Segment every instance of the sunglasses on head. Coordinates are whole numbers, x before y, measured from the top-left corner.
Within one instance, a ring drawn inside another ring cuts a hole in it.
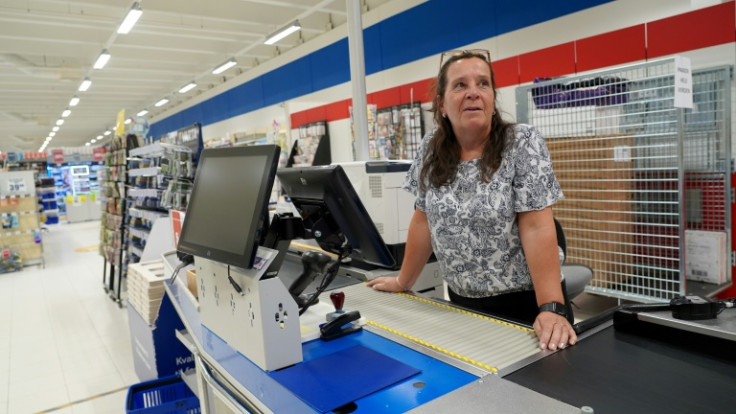
[[[441,53],[440,65],[440,69],[441,69],[445,61],[450,58],[454,56],[467,55],[479,55],[484,56],[487,62],[489,63],[491,62],[490,51],[483,49],[469,49],[461,50],[452,50]]]

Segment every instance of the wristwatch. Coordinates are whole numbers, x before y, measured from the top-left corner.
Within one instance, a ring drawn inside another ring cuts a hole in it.
[[[557,302],[549,302],[551,303],[546,303],[539,306],[539,311],[540,313],[545,311],[552,312],[567,318],[567,308],[564,304]]]

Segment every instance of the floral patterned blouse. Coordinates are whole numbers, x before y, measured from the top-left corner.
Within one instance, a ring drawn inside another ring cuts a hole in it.
[[[435,131],[429,132],[423,139],[417,155],[406,177],[404,188],[417,196],[416,207],[427,214],[433,248],[445,279],[453,291],[462,296],[476,298],[532,289],[532,281],[519,236],[517,213],[543,209],[564,197],[553,171],[548,151],[541,134],[531,125],[517,124],[511,129],[514,135],[504,151],[501,164],[489,183],[483,183],[480,174],[480,159],[459,162],[456,178],[448,185],[437,188],[429,186],[423,192],[418,185],[422,158]]]

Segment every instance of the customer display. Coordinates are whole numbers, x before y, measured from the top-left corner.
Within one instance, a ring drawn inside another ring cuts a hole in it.
[[[389,250],[344,171],[340,165],[298,168],[280,170],[276,173],[284,190],[301,214],[307,238],[314,238],[323,250],[341,255],[345,251],[347,243],[352,249],[352,255],[367,263],[387,267],[395,267],[396,259]]]
[[[276,144],[244,147],[206,149],[202,151],[182,231],[177,248],[180,252],[243,268],[251,268],[254,264],[255,254],[268,216],[267,211],[268,204],[279,158],[280,149]]]

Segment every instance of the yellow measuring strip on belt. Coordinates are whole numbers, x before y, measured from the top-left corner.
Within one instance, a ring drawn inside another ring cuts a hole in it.
[[[371,320],[365,321],[370,325],[386,331],[418,344],[422,345],[470,364],[474,365],[497,374],[498,369],[446,349],[378,323]],[[448,310],[464,314],[478,318],[491,321],[502,325],[518,329],[528,333],[535,332],[531,329],[508,322],[482,315],[430,300],[404,293],[395,293],[407,298],[415,300],[442,308]]]

